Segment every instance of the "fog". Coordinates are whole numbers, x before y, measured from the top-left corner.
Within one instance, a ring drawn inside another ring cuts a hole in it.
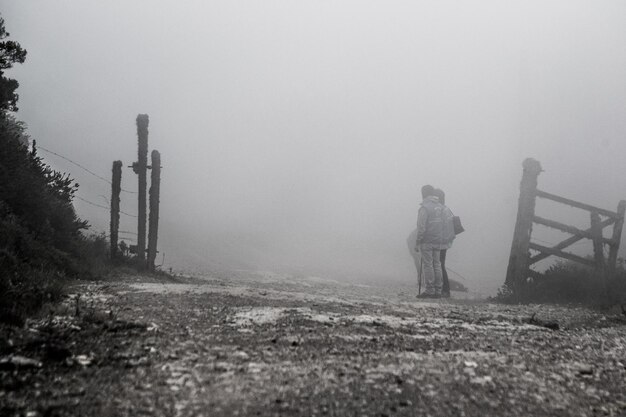
[[[415,226],[422,184],[432,184],[445,190],[447,203],[467,228],[447,255],[452,277],[478,292],[493,293],[504,281],[515,219],[522,160],[534,156],[546,170],[539,176],[540,189],[613,210],[626,195],[626,47],[626,3],[622,1],[390,1],[222,1],[0,1],[8,32],[28,51],[27,62],[8,73],[20,82],[19,116],[39,144],[108,178],[113,160],[121,159],[126,167],[137,159],[135,117],[140,113],[150,114],[149,146],[162,154],[161,221],[158,264],[165,253],[164,268],[192,271],[239,269],[282,271],[367,282],[414,282],[416,273],[405,240]],[[81,185],[78,197],[107,207],[109,185],[60,157],[40,152],[53,167],[71,173]],[[108,211],[77,199],[75,208],[96,232],[108,230]],[[586,228],[587,216],[540,202],[538,214]],[[136,195],[122,193],[122,211],[136,214]],[[136,190],[136,176],[125,167],[122,188]],[[562,235],[536,228],[538,238],[555,244]],[[133,217],[122,216],[122,231],[136,231]],[[582,254],[592,246],[575,247]]]

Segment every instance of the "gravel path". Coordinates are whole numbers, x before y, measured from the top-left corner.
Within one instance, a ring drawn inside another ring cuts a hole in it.
[[[46,317],[30,321],[25,330],[0,329],[0,415],[35,416],[97,415],[102,416],[269,416],[569,416],[626,416],[626,319],[616,311],[599,311],[551,306],[508,306],[472,300],[416,301],[412,287],[380,287],[345,284],[318,278],[299,278],[267,273],[238,272],[177,283],[147,282],[142,278],[120,282],[81,284],[72,287],[72,295]]]

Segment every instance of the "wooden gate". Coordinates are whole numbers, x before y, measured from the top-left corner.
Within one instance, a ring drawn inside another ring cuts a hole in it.
[[[615,212],[565,198],[537,189],[537,178],[542,170],[540,163],[532,158],[528,158],[523,163],[523,174],[521,183],[517,217],[505,283],[517,299],[523,299],[525,285],[529,277],[539,278],[543,275],[533,270],[530,266],[552,255],[593,267],[606,284],[614,276],[624,220],[624,214],[626,210],[626,201],[620,201]],[[590,212],[590,228],[584,230],[556,221],[543,218],[535,215],[535,205],[537,197],[568,205]],[[539,224],[573,235],[552,247],[543,246],[531,241],[532,228],[533,224]],[[593,242],[594,258],[589,259],[564,251],[567,247],[585,238]],[[603,233],[603,228],[613,225],[612,238],[604,238]],[[609,246],[608,259],[604,254],[604,244]],[[539,253],[531,256],[530,249]]]

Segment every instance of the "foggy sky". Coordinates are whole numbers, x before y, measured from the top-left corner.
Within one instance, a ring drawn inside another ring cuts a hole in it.
[[[415,226],[421,186],[429,183],[446,190],[448,206],[462,219],[467,231],[458,237],[447,258],[451,268],[465,277],[461,282],[476,290],[492,292],[503,283],[516,213],[523,158],[538,158],[545,170],[539,179],[541,189],[613,210],[626,195],[625,157],[626,153],[626,3],[622,1],[390,1],[136,1],[0,1],[0,7],[12,38],[28,50],[27,62],[8,73],[20,81],[18,118],[28,123],[30,134],[39,144],[108,177],[112,161],[120,158],[126,167],[136,160],[136,115],[150,114],[149,146],[163,155],[160,251],[166,253],[166,266],[206,269],[226,267],[278,270],[285,268],[311,274],[412,282],[415,274],[404,240]],[[107,206],[108,185],[61,159],[41,153],[55,168],[70,172],[80,183],[79,197]],[[586,215],[540,202],[537,213],[588,228]],[[108,229],[108,212],[79,201],[75,201],[79,214],[98,231]],[[122,194],[122,211],[137,213],[133,195]],[[136,176],[125,168],[122,187],[136,191]],[[537,238],[556,243],[562,235],[537,228]],[[121,230],[136,231],[131,218],[123,216]],[[583,255],[591,246],[575,248]]]

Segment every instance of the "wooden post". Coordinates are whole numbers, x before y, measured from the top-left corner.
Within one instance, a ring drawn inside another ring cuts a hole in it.
[[[153,150],[151,156],[152,164],[151,181],[151,185],[149,193],[149,202],[150,206],[149,219],[148,244],[148,256],[147,261],[148,269],[152,271],[155,269],[155,260],[157,252],[158,227],[159,217],[160,185],[160,175],[161,167],[160,154],[157,150]]]
[[[593,244],[594,256],[594,262],[597,270],[604,270],[605,262],[603,250],[603,238],[600,215],[596,212],[591,212],[590,216],[591,222],[591,231]]]
[[[118,160],[113,162],[112,171],[112,191],[110,205],[110,213],[111,217],[110,222],[110,255],[111,259],[115,259],[117,257],[118,249],[118,237],[120,214],[120,198],[121,186],[122,162]]]
[[[518,202],[518,211],[505,283],[512,292],[514,297],[520,302],[524,297],[524,290],[529,267],[529,247],[534,214],[538,176],[542,170],[540,163],[536,160],[528,157],[523,163],[523,174],[520,186],[520,194]]]
[[[145,114],[139,114],[136,118],[138,139],[138,159],[135,172],[138,174],[138,226],[137,249],[137,255],[139,260],[145,260],[146,240],[146,191],[147,185],[146,183],[147,177],[148,132],[149,116]]]
[[[608,259],[608,272],[611,280],[615,278],[616,266],[617,258],[624,222],[624,218],[626,210],[626,201],[621,200],[618,205],[617,210],[618,218],[613,226],[612,243],[610,247]]]
[[[600,215],[593,210],[590,215],[593,247],[594,255],[595,272],[598,277],[603,280],[604,285],[608,296],[608,283],[606,266],[604,254],[603,238]]]

